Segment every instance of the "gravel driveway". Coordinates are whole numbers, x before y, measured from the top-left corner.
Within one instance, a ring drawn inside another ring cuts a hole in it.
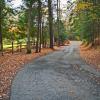
[[[73,43],[72,41],[70,46],[66,46],[59,51],[54,52],[48,55],[41,57],[26,65],[25,66],[25,67],[20,70],[14,79],[12,84],[11,91],[11,95],[10,100],[100,100],[100,73],[98,72],[89,65],[84,61],[81,58],[79,54],[79,46],[80,42],[78,42],[74,41]]]

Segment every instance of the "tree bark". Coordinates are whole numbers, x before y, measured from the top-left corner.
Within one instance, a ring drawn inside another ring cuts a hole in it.
[[[31,22],[31,9],[29,7],[28,12],[28,21],[27,34],[27,53],[31,53],[31,47],[30,38],[30,34],[31,30],[30,32]]]
[[[38,0],[38,27],[37,36],[36,49],[36,53],[41,52],[41,0]]]
[[[0,3],[0,50],[2,53],[3,56],[3,48],[2,35],[2,13],[1,2]]]
[[[53,49],[53,45],[54,41],[53,42],[54,37],[53,30],[53,18],[52,5],[52,0],[48,0],[48,6],[49,18],[49,28],[50,40],[50,48]]]
[[[45,43],[44,36],[44,22],[42,22],[42,45],[43,49],[45,47],[44,44],[45,46],[44,41]]]
[[[41,52],[41,48],[42,40],[42,15],[41,4],[41,0],[39,0],[39,29],[40,39],[39,52]]]

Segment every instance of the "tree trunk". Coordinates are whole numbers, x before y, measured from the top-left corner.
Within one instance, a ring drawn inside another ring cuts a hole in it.
[[[40,24],[40,43],[39,48],[39,52],[41,52],[41,50],[42,38],[41,27],[41,21]]]
[[[59,36],[59,0],[57,0],[57,25],[58,37],[58,47],[60,45]]]
[[[48,0],[48,6],[49,18],[49,28],[50,40],[50,48],[53,49],[53,45],[54,41],[53,42],[54,37],[53,30],[53,18],[52,5],[52,0]]]
[[[3,48],[2,35],[2,14],[1,3],[0,6],[0,50],[2,53],[3,56]]]
[[[30,37],[30,33],[31,21],[31,9],[28,9],[28,21],[27,34],[27,52],[28,54],[31,53],[31,48]]]
[[[44,22],[42,22],[42,47],[44,48],[45,47],[44,44]]]
[[[37,34],[36,47],[36,53],[40,52],[39,51],[39,20],[38,22],[38,27]],[[38,19],[39,19],[39,18],[38,17]]]
[[[42,1],[38,0],[38,27],[37,36],[36,49],[36,53],[41,52],[41,2]]]
[[[58,35],[58,46],[60,46],[60,0],[57,0],[57,23]]]
[[[14,42],[12,40],[12,55],[14,52]]]
[[[41,52],[41,48],[42,40],[42,15],[41,4],[41,0],[39,0],[39,29],[40,39],[39,52]]]

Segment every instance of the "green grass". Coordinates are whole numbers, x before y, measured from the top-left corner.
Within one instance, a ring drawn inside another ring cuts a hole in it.
[[[10,44],[4,44],[3,47],[5,49],[12,48],[12,45]],[[19,45],[15,43],[14,43],[13,47],[14,45],[14,49],[15,48]],[[26,44],[27,43],[23,43],[22,46],[22,48],[24,48]]]

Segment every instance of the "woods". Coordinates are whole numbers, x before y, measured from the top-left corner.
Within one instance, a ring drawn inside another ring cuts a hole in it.
[[[87,42],[87,44],[91,44],[92,46],[96,46],[100,45],[100,18],[99,20],[100,15],[99,10],[100,12],[100,1],[98,0],[82,0],[78,1],[78,0],[71,2],[73,1],[67,1],[67,6],[66,4],[62,10],[61,7],[61,1],[59,0],[51,1],[53,0],[44,1],[46,0],[22,0],[22,2],[23,2],[21,6],[17,8],[13,8],[12,4],[12,0],[8,1],[2,0],[0,2],[0,50],[3,56],[3,51],[4,51],[10,46],[12,48],[12,52],[17,49],[15,45],[19,44],[20,47],[23,47],[20,45],[24,45],[26,44],[27,53],[31,53],[31,50],[33,47],[32,43],[34,46],[36,53],[41,52],[41,48],[45,47],[49,47],[53,49],[53,47],[56,43],[58,46],[61,45],[67,39],[82,40],[83,42]],[[9,45],[8,47],[7,44]],[[14,47],[16,48],[15,50]]]
[[[70,74],[73,74],[71,81],[73,78],[75,73],[76,75],[80,74],[79,73],[83,74],[83,73],[80,69],[86,65],[81,59],[85,60],[87,63],[93,65],[93,68],[99,71],[100,69],[100,0],[0,0],[0,100],[7,100],[9,99],[11,84],[13,79],[19,70],[25,65],[34,59],[38,58],[47,54],[50,53],[52,54],[53,51],[58,51],[50,57],[53,58],[53,60],[48,63],[49,59],[45,60],[46,59],[40,60],[42,61],[39,60],[40,65],[45,64],[47,69],[45,70],[49,69],[48,66],[52,69],[58,73],[60,72],[60,75],[66,73],[67,70],[69,72],[65,75],[69,75],[68,79],[71,78]],[[75,78],[76,83],[81,81],[76,79]],[[69,94],[73,95],[72,89]],[[63,65],[65,66],[64,70],[62,70]],[[81,77],[83,77],[86,73],[86,76],[88,71]],[[91,73],[90,75],[89,73],[89,78],[91,78]],[[41,65],[40,67],[40,71],[42,69]],[[91,82],[95,80],[95,78],[93,80],[91,79]],[[81,40],[81,45],[79,46],[80,42]],[[59,69],[57,65],[57,63],[59,65]],[[67,69],[66,66],[70,66]],[[75,71],[77,71],[74,73],[70,73]],[[78,73],[77,72],[78,70],[80,72]],[[59,78],[58,78],[56,82],[57,82]],[[37,63],[35,64],[38,64],[38,60]],[[77,52],[80,51],[79,53]],[[82,63],[83,65],[80,64]],[[53,66],[52,68],[50,67]],[[38,69],[37,67],[36,70]],[[98,82],[98,77],[97,80]]]
[[[0,46],[2,54],[3,56],[3,52],[5,52],[8,48],[5,47],[10,47],[13,54],[18,48],[17,49],[15,45],[17,45],[17,43],[20,47],[20,50],[22,46],[20,45],[26,45],[27,52],[25,53],[31,53],[31,49],[35,48],[36,53],[41,52],[41,48],[45,47],[49,47],[53,49],[54,43],[58,45],[60,45],[61,40],[60,37],[60,29],[59,25],[62,23],[64,24],[63,21],[59,20],[60,14],[60,1],[58,1],[58,0],[54,2],[51,0],[46,1],[38,0],[32,1],[34,0],[22,0],[23,4],[19,7],[17,8],[13,8],[12,4],[12,0],[8,1],[2,0],[0,2],[0,12],[1,16],[0,21]],[[57,23],[56,27],[54,28],[55,23]],[[66,33],[66,28],[64,25],[65,30],[64,32]],[[34,44],[34,48],[33,46],[32,44]],[[54,16],[58,15],[57,16],[57,17]],[[60,44],[57,44],[58,43]],[[7,46],[8,45],[10,46]]]
[[[98,0],[79,0],[81,1],[77,1],[76,7],[74,8],[70,18],[71,31],[76,35],[80,37],[83,41],[88,43],[92,45],[93,46],[99,46],[100,44],[100,6],[99,8],[100,4],[100,1]]]

